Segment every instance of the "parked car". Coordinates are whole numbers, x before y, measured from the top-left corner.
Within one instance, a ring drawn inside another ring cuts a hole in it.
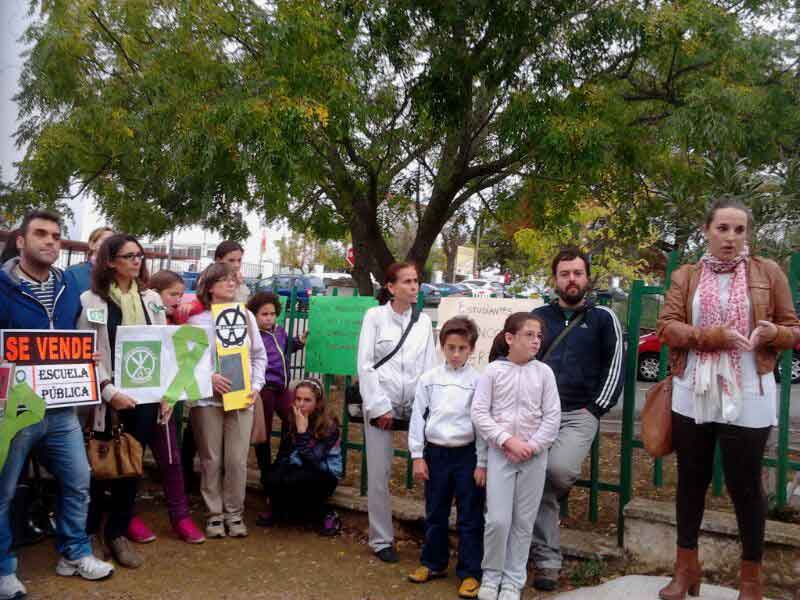
[[[637,379],[644,381],[656,381],[658,377],[660,350],[660,345],[655,331],[640,337],[638,352]],[[794,385],[800,383],[800,343],[794,349],[792,353],[791,374],[791,380]],[[781,381],[781,370],[780,363],[776,366],[775,375],[777,381]]]
[[[472,296],[470,288],[458,283],[440,283],[435,286],[439,290],[442,297],[456,296],[457,297],[468,297]]]
[[[423,283],[419,286],[422,293],[424,306],[438,306],[441,301],[441,292],[434,285],[427,283]]]
[[[494,282],[478,279],[471,279],[460,282],[460,284],[465,286],[476,292],[480,291],[487,292],[493,297],[503,297],[503,291],[496,289]],[[502,285],[501,283],[496,285]]]
[[[495,290],[495,296],[503,298],[511,298],[514,296],[506,290],[506,286],[502,283],[494,281],[489,282],[491,287]]]
[[[263,278],[258,281],[256,285],[256,291],[274,291],[280,295],[290,297],[293,289],[295,290],[295,296],[301,308],[306,308],[309,303],[309,298],[313,295],[324,295],[326,291],[325,283],[318,277],[305,275],[277,274],[271,277]]]
[[[642,381],[656,381],[658,378],[661,345],[655,332],[640,336],[638,350],[637,378]]]
[[[187,291],[191,291],[196,289],[197,281],[199,274],[197,271],[183,271],[181,274],[183,280]]]

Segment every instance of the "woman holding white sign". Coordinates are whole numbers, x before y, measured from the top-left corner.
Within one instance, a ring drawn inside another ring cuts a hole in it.
[[[98,367],[98,374],[103,402],[95,408],[92,429],[101,435],[112,435],[114,417],[117,417],[124,431],[134,437],[144,448],[152,437],[158,421],[160,405],[156,403],[139,404],[135,399],[120,391],[114,386],[114,369],[122,366],[114,364],[115,358],[114,348],[118,326],[166,325],[165,311],[159,294],[146,288],[148,276],[143,248],[135,237],[125,234],[115,234],[105,240],[99,248],[92,273],[91,289],[81,295],[82,310],[78,323],[79,329],[94,329],[97,333],[97,348],[102,357]],[[130,543],[127,535],[133,516],[138,480],[131,477],[99,481],[93,477],[87,531],[103,538],[116,561],[122,566],[133,568],[141,566],[143,559]],[[101,518],[105,512],[108,516],[104,531],[99,531]],[[106,492],[110,492],[110,502],[106,501]]]
[[[389,487],[390,471],[393,454],[392,433],[398,422],[405,422],[409,420],[417,383],[419,376],[435,365],[436,355],[432,324],[428,316],[414,311],[419,289],[419,278],[416,266],[411,263],[393,263],[386,272],[385,287],[391,299],[381,306],[371,308],[365,314],[359,339],[358,354],[359,385],[363,403],[368,480],[369,544],[378,558],[385,562],[395,562],[399,560],[393,545],[394,541]]]

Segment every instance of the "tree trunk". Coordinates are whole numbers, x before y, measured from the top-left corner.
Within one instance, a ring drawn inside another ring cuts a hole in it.
[[[385,241],[378,225],[375,213],[369,209],[363,210],[365,202],[359,202],[357,207],[355,201],[350,222],[350,227],[353,243],[355,264],[353,270],[353,277],[358,286],[359,294],[363,296],[372,296],[374,292],[370,274],[371,272],[379,283],[383,283],[385,271],[395,260]]]

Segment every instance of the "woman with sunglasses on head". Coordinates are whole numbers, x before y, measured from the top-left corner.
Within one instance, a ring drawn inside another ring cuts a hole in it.
[[[166,313],[160,296],[157,292],[147,289],[148,273],[143,249],[135,237],[125,234],[115,234],[105,240],[99,248],[92,273],[91,289],[81,295],[82,310],[78,323],[78,329],[94,329],[97,333],[97,350],[101,355],[97,374],[101,389],[102,403],[94,408],[91,426],[97,436],[111,436],[113,416],[117,417],[125,432],[132,435],[144,447],[153,436],[162,408],[158,403],[138,404],[136,400],[118,390],[114,384],[114,354],[117,326],[166,325]],[[97,534],[97,543],[105,542],[116,560],[122,566],[133,568],[141,566],[143,559],[126,537],[133,515],[138,479],[128,478],[100,481],[93,479],[87,529],[90,534]],[[107,520],[103,532],[99,531],[101,518],[107,512]],[[107,492],[110,492],[110,501],[106,501]]]

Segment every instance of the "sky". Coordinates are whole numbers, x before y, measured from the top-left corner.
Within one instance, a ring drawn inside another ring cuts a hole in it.
[[[22,153],[16,149],[12,136],[17,127],[16,114],[17,110],[12,98],[17,92],[17,85],[23,59],[19,55],[25,48],[18,42],[25,29],[27,10],[27,2],[23,0],[1,0],[0,5],[0,167],[4,181],[12,179],[15,173],[12,163],[22,158]]]

